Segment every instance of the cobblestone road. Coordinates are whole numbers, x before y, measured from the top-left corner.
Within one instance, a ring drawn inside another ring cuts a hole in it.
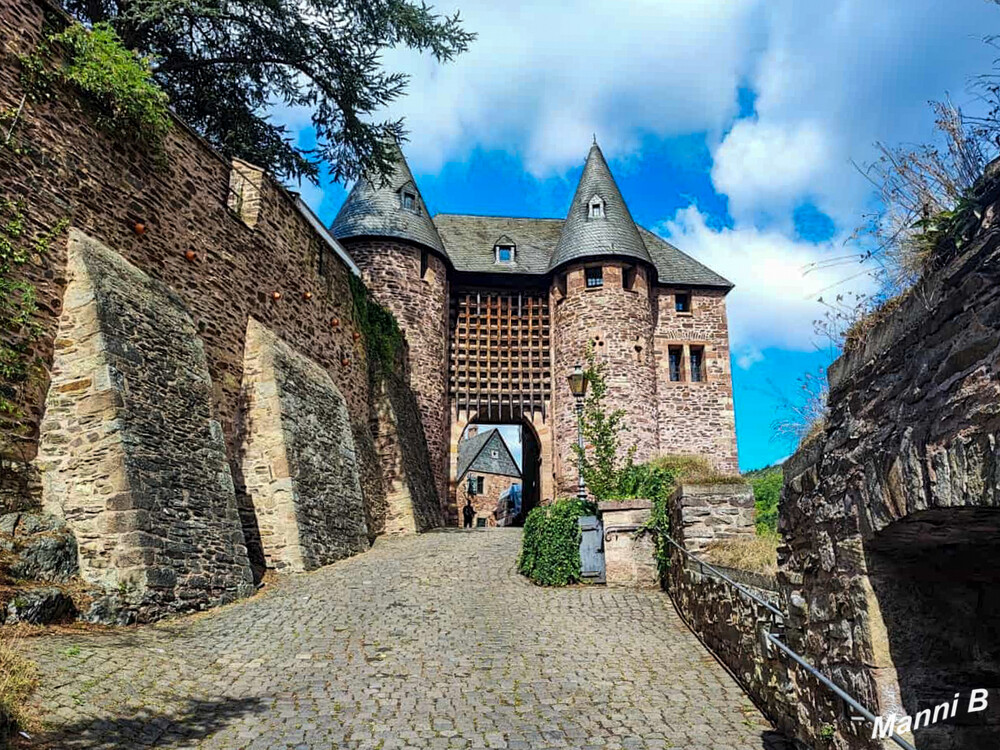
[[[249,601],[172,623],[101,634],[72,634],[28,639],[27,648],[42,670],[41,700],[52,729],[33,747],[100,748],[372,748],[687,748],[722,750],[780,747],[744,694],[681,623],[665,594],[600,588],[543,589],[530,585],[513,571],[520,535],[518,530],[443,532],[379,542],[370,552],[307,575],[287,579]]]

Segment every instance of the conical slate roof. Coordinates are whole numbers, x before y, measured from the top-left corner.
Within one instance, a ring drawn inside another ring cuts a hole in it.
[[[588,257],[620,256],[638,259],[653,264],[651,258],[618,188],[600,148],[595,141],[591,148],[579,183],[557,244],[549,264],[550,271],[568,262]],[[595,196],[604,202],[604,217],[590,218],[590,202]]]
[[[357,181],[330,227],[331,233],[338,239],[365,236],[379,236],[409,240],[425,246],[447,257],[443,243],[431,218],[403,154],[397,149],[398,158],[388,184],[384,185],[362,178]],[[413,209],[404,207],[403,197],[407,191],[415,196]]]

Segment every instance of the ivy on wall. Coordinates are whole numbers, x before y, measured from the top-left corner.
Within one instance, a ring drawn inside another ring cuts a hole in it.
[[[32,350],[42,331],[37,318],[37,292],[34,286],[23,277],[23,267],[29,263],[40,265],[50,249],[52,242],[68,227],[69,219],[62,219],[42,233],[29,233],[28,206],[24,200],[0,196],[0,424],[4,438],[22,431],[23,413],[18,404],[22,402],[23,390],[41,370],[41,362],[32,355]],[[24,103],[18,110],[0,112],[0,163],[30,156],[31,151],[17,135]]]
[[[91,30],[74,23],[60,31],[50,33],[33,54],[21,58],[23,83],[34,99],[45,99],[51,97],[53,81],[75,86],[93,105],[96,124],[111,133],[125,133],[158,150],[171,125],[167,96],[154,82],[149,59],[141,57],[124,46],[110,25],[98,22]]]
[[[393,371],[404,344],[404,337],[396,319],[391,313],[375,301],[367,287],[361,279],[349,273],[348,277],[355,311],[355,319],[364,338],[369,361],[370,371],[373,377],[379,378]]]
[[[36,319],[37,299],[35,287],[19,276],[18,270],[30,261],[37,263],[47,254],[52,242],[69,224],[65,218],[47,231],[29,238],[26,234],[25,205],[23,201],[0,197],[0,318],[2,330],[0,341],[0,416],[6,429],[23,416],[17,404],[20,391],[40,365],[31,355],[31,350],[41,333],[41,328]]]

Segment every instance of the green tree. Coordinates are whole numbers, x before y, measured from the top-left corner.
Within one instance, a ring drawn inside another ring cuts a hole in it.
[[[317,180],[322,162],[326,162],[334,179],[351,180],[363,174],[387,176],[393,162],[393,144],[405,135],[402,120],[373,120],[381,109],[404,94],[409,76],[383,68],[381,52],[401,46],[431,53],[438,61],[448,61],[466,49],[475,36],[463,29],[458,14],[445,18],[434,13],[431,6],[406,0],[63,0],[66,10],[88,24],[108,23],[127,47],[152,60],[152,74],[182,118],[225,155],[241,157],[286,178]],[[295,135],[273,119],[274,107],[308,109],[318,138],[314,148],[299,147]]]
[[[583,477],[591,494],[599,501],[620,497],[621,477],[632,470],[636,448],[635,444],[623,450],[622,434],[629,432],[625,410],[619,409],[607,412],[605,408],[605,400],[607,396],[606,363],[597,361],[593,349],[588,349],[586,355],[588,366],[585,373],[589,386],[585,399],[581,422],[585,446],[574,445],[574,450],[582,463]]]
[[[777,536],[777,526],[780,497],[783,484],[783,472],[781,466],[775,466],[748,473],[748,477],[752,485],[755,501],[755,509],[756,529],[758,536]]]

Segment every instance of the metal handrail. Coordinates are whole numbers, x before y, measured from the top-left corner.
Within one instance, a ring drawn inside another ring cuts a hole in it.
[[[874,725],[878,717],[866,708],[862,704],[824,675],[776,637],[765,630],[763,634],[768,641],[777,647],[842,699]],[[703,570],[707,569],[733,587],[783,620],[786,615],[765,600],[738,583],[710,564],[705,562],[689,551],[667,534],[660,532],[662,536],[683,554],[698,563]],[[889,738],[905,750],[916,750],[916,748],[893,731]]]
[[[875,724],[877,717],[860,703],[815,668],[790,648],[770,633],[764,632],[764,636],[771,642],[846,702],[855,710],[862,714],[870,723]],[[889,738],[906,750],[916,750],[916,748],[898,735],[894,731]]]
[[[696,562],[700,565],[702,569],[708,569],[751,599],[767,609],[775,615],[783,619],[786,618],[784,614],[770,603],[735,581],[708,563],[705,562],[687,550],[675,540],[667,534],[663,534],[664,538],[682,553]]]

